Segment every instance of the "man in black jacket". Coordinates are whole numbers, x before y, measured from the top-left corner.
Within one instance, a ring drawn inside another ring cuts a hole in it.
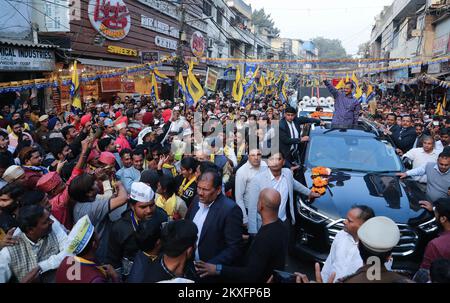
[[[108,248],[107,263],[112,265],[116,269],[126,276],[131,268],[131,263],[139,249],[136,240],[136,231],[141,221],[146,220],[156,220],[161,224],[168,221],[168,216],[164,210],[156,206],[154,199],[155,194],[151,187],[141,182],[134,182],[131,187],[131,192],[129,202],[130,208],[123,213],[121,218],[113,224],[109,239]]]
[[[198,233],[197,248],[195,252],[195,261],[202,260],[214,264],[220,264],[231,265],[237,262],[242,253],[242,233],[243,235],[242,218],[243,214],[239,206],[233,201],[222,194],[222,179],[220,173],[211,169],[203,173],[198,180],[197,191],[198,196],[193,201],[191,209],[188,212],[185,219],[193,222],[197,225]]]
[[[406,115],[402,117],[402,127],[398,129],[390,135],[395,144],[397,148],[396,151],[401,156],[406,153],[413,148],[417,135],[415,129],[412,125],[413,120],[411,116]]]
[[[279,129],[279,146],[280,150],[286,157],[288,165],[298,161],[300,146],[300,144],[309,140],[309,136],[301,137],[301,130],[300,125],[310,123],[314,123],[318,124],[321,123],[321,120],[308,118],[304,117],[296,117],[296,111],[293,107],[289,107],[285,110],[284,119],[280,120]]]
[[[274,189],[265,188],[259,195],[258,210],[262,218],[262,226],[255,237],[249,249],[246,260],[246,265],[243,267],[235,267],[218,264],[216,265],[203,262],[196,262],[196,268],[201,277],[220,275],[226,282],[264,283],[268,280],[274,270],[283,270],[285,266],[285,262],[288,248],[288,231],[285,225],[278,217],[278,212],[281,200],[279,192]]]

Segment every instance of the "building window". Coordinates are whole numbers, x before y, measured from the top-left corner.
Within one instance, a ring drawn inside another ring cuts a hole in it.
[[[212,16],[212,6],[210,2],[206,0],[204,0],[203,3],[203,13],[208,16]]]
[[[222,9],[217,9],[217,14],[216,19],[218,24],[221,26],[223,25],[223,18],[224,10]]]

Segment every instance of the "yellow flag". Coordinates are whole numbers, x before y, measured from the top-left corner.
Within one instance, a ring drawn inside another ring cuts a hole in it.
[[[446,96],[445,94],[443,101],[439,103],[438,104],[435,112],[437,116],[442,116],[444,115],[444,111],[446,107],[447,103],[446,100]]]
[[[336,89],[343,89],[345,86],[345,82],[343,77],[336,86]]]
[[[72,98],[72,107],[82,109],[79,86],[79,77],[77,67],[77,61],[75,60],[73,65],[72,78],[72,83],[70,89],[70,94]]]
[[[243,88],[239,66],[237,66],[236,71],[236,78],[234,83],[233,84],[232,95],[233,99],[237,102],[239,102],[242,100],[243,94]]]
[[[194,63],[195,62],[191,61],[188,71],[188,76],[186,84],[187,89],[189,93],[192,97],[194,101],[195,105],[204,95],[204,91],[201,85],[196,78],[193,72]]]
[[[257,84],[257,89],[258,93],[261,93],[264,89],[266,85],[265,79],[264,75],[261,75],[258,85]]]
[[[151,81],[151,91],[152,93],[158,102],[160,100],[159,97],[158,87],[155,74],[156,73],[152,72]]]
[[[345,83],[348,83],[350,80],[348,73],[346,75]]]
[[[359,86],[356,88],[355,97],[357,100],[361,98],[363,94],[362,90]]]
[[[359,81],[356,76],[354,72],[353,71],[352,78],[353,79],[351,79],[355,86],[356,87],[360,86],[359,85]]]
[[[186,85],[183,77],[182,72],[180,72],[178,78],[178,82],[181,88],[182,93],[183,97],[183,100],[186,101],[186,97],[185,95],[186,89]]]
[[[159,71],[157,68],[154,68],[154,71],[155,75],[163,79],[169,79],[168,77],[160,72]]]

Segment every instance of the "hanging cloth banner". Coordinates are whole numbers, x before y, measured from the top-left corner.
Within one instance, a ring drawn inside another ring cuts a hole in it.
[[[233,99],[237,102],[241,102],[241,101],[243,97],[243,88],[241,79],[241,75],[239,66],[237,66],[236,69],[236,78],[234,84],[233,82],[232,95]]]

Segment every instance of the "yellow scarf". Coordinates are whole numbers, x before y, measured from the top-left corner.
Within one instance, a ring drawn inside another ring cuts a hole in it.
[[[242,144],[239,148],[238,150],[237,157],[238,162],[241,162],[243,154],[245,153],[245,144]]]
[[[182,183],[179,189],[178,194],[181,197],[186,190],[192,183],[196,181],[197,177],[195,175],[194,177],[190,179],[188,183],[186,184],[187,179],[185,178],[184,178]]]
[[[162,167],[166,169],[170,169],[173,176],[173,177],[177,176],[177,172],[176,168],[172,165],[166,163],[165,165],[164,163]]]
[[[166,200],[162,195],[159,195],[156,201],[156,205],[159,207],[160,207],[165,210],[169,217],[173,217],[175,211],[177,199],[177,196],[174,194],[173,196]]]

